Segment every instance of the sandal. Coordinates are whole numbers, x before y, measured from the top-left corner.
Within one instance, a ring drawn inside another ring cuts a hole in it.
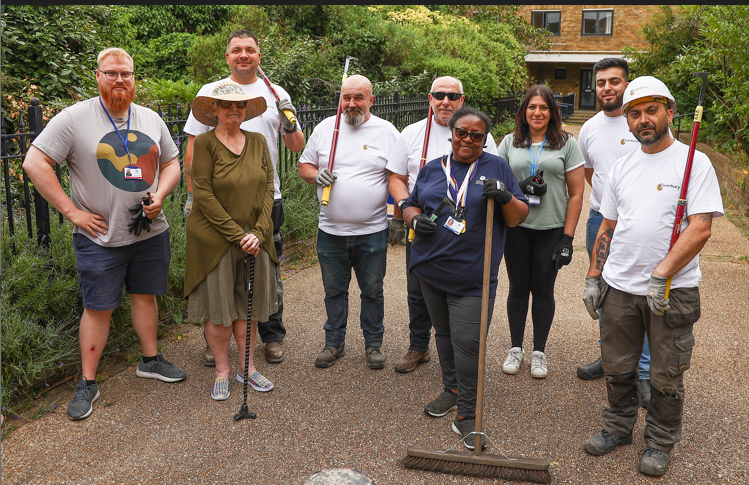
[[[266,392],[270,391],[274,389],[274,384],[261,374],[257,371],[256,371],[248,377],[248,384],[255,390],[259,392]],[[244,383],[244,379],[242,373],[237,373],[236,380],[240,383]]]
[[[230,392],[229,388],[230,382],[229,378],[225,377],[216,378],[210,395],[213,400],[220,401],[226,400],[230,397]]]

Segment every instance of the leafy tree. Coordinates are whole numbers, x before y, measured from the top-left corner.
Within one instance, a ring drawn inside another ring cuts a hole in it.
[[[165,35],[178,32],[201,35],[209,35],[217,31],[237,13],[239,7],[230,5],[133,5],[124,7],[126,16],[133,27],[134,35],[137,40],[146,40],[157,39]]]

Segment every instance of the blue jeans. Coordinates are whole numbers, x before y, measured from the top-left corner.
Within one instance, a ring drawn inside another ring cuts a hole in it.
[[[335,236],[318,229],[317,250],[325,293],[325,302],[327,314],[327,320],[324,326],[326,333],[326,345],[340,347],[344,345],[348,312],[348,290],[351,279],[351,268],[355,271],[361,294],[361,304],[360,323],[365,341],[365,347],[381,346],[384,332],[384,311],[383,282],[386,270],[387,238],[387,229],[376,233],[357,236]]]
[[[419,278],[413,273],[408,270],[410,263],[411,243],[407,241],[406,246],[407,282],[407,298],[409,313],[409,327],[410,333],[409,337],[410,341],[409,349],[419,352],[426,352],[429,348],[429,344],[431,333],[432,323],[427,306],[422,293],[421,284]]]
[[[596,211],[591,208],[589,212],[589,216],[586,228],[586,247],[590,260],[596,239],[603,217],[601,213]],[[650,349],[647,335],[645,334],[643,350],[639,362],[639,379],[650,379]],[[599,330],[601,322],[601,311],[599,308]],[[599,345],[602,343],[599,338]]]

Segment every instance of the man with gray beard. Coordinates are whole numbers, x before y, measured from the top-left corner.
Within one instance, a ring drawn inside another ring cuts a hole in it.
[[[324,326],[326,337],[325,345],[315,361],[316,366],[324,368],[332,366],[344,353],[346,326],[348,315],[348,290],[351,278],[351,267],[355,271],[361,294],[360,324],[364,335],[366,359],[369,368],[382,369],[385,365],[385,357],[381,349],[384,331],[384,313],[383,282],[386,269],[388,174],[386,166],[400,134],[391,123],[372,114],[370,109],[374,101],[371,82],[365,76],[353,75],[344,82],[341,89],[342,116],[333,167],[329,167],[335,117],[326,118],[314,130],[298,163],[298,175],[309,184],[317,184],[318,199],[322,197],[323,188],[332,185],[329,204],[320,209],[317,242],[317,249],[325,292],[327,320]]]

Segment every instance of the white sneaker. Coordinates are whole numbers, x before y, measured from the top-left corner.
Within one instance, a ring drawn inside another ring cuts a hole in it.
[[[508,352],[507,358],[505,360],[502,369],[503,372],[507,374],[514,375],[518,373],[524,356],[524,351],[519,347],[512,347]]]
[[[547,377],[548,371],[548,367],[545,353],[538,351],[532,351],[531,376],[535,378],[542,379]]]

